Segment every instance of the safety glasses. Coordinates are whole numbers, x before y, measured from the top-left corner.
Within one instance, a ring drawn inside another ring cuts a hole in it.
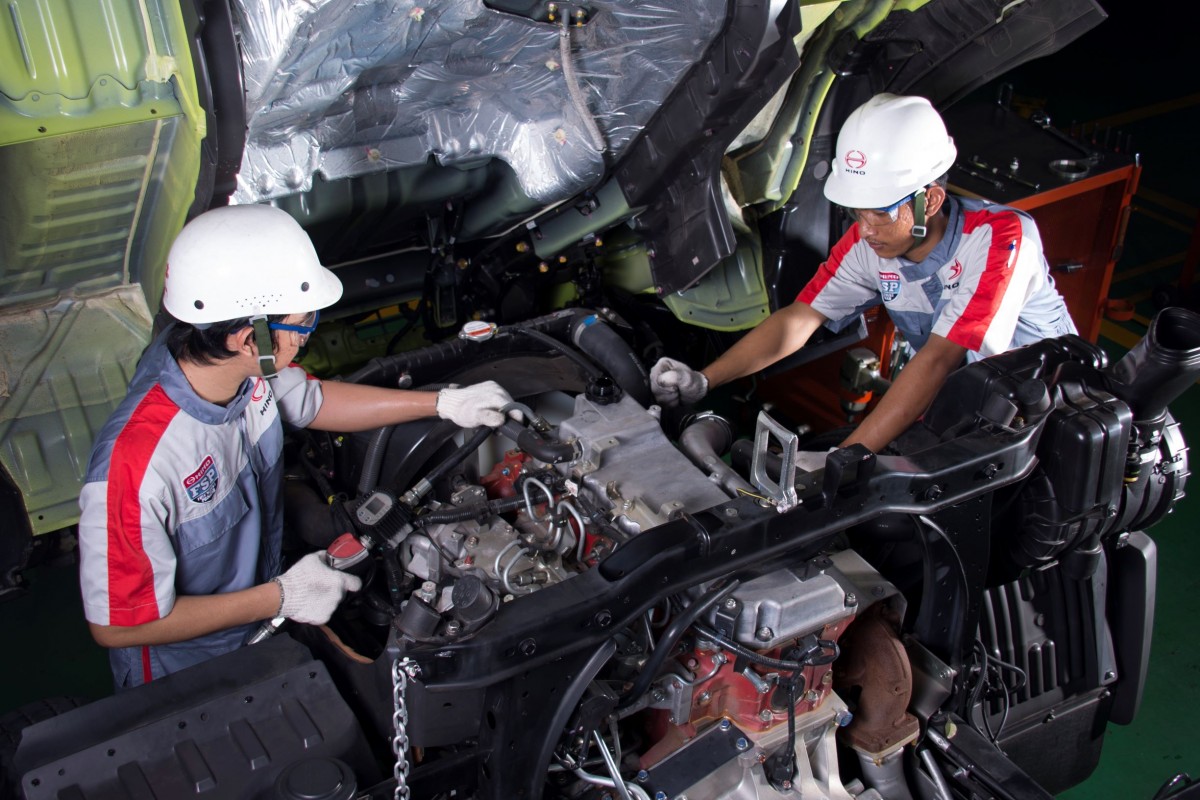
[[[292,331],[301,335],[301,345],[305,344],[310,336],[315,330],[318,324],[319,318],[319,311],[310,311],[300,324],[288,324],[280,322],[272,322],[268,323],[268,328],[272,330]]]
[[[890,226],[898,221],[900,208],[906,203],[913,199],[915,193],[907,196],[886,208],[868,209],[857,209],[847,208],[846,210],[857,223],[873,228],[881,228]]]

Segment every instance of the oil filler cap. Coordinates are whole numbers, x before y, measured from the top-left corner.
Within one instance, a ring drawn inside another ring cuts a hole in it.
[[[495,334],[498,327],[495,323],[479,320],[475,320],[465,323],[459,334],[460,339],[471,341],[485,341],[492,338]]]

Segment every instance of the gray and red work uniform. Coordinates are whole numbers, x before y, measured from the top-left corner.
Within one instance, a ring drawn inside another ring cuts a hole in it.
[[[1028,215],[1014,209],[947,195],[949,219],[945,236],[922,262],[916,263],[903,258],[881,259],[859,235],[859,226],[854,224],[833,248],[829,257],[797,297],[831,320],[827,325],[837,331],[851,323],[863,311],[882,302],[896,327],[914,348],[922,347],[933,333],[967,349],[971,361],[1048,338],[1078,332],[1050,275],[1035,222]]]
[[[196,395],[160,336],[142,356],[126,396],[102,429],[93,450],[80,499],[82,513],[79,526],[80,578],[85,616],[92,624],[134,626],[169,615],[178,596],[216,594],[246,589],[274,578],[281,568],[283,421],[302,428],[313,420],[322,404],[321,384],[296,366],[283,369],[271,384],[261,378],[246,380],[228,406],[213,405]],[[244,625],[173,644],[110,649],[110,660],[117,689],[135,686],[240,647],[258,626]]]

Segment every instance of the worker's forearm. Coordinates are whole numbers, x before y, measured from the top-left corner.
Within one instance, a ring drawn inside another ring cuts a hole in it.
[[[271,618],[277,613],[281,602],[279,587],[273,581],[244,590],[221,594],[202,596],[179,596],[168,616],[155,621],[133,626],[101,626],[93,623],[89,625],[94,639],[102,646],[112,648],[163,644],[189,640],[208,633]]]
[[[333,381],[326,381],[321,385],[325,400],[310,427],[320,430],[351,431],[367,430],[436,415],[437,392],[407,391]]]
[[[710,389],[761,370],[802,347],[817,329],[825,322],[826,318],[807,304],[797,302],[774,313],[743,337],[728,350],[702,370],[708,380]]]
[[[961,364],[965,349],[950,343],[940,337],[932,337],[930,341],[900,373],[874,409],[841,445],[845,446],[856,443],[862,444],[874,452],[879,452],[921,417],[940,390],[949,374]]]

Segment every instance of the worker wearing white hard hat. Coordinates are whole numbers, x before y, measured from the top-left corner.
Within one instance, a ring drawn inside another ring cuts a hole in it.
[[[951,372],[967,360],[986,356],[1045,338],[1077,332],[1061,296],[1053,284],[1034,220],[1021,211],[949,195],[945,176],[956,159],[956,149],[940,115],[925,98],[884,93],[873,97],[850,114],[839,133],[831,170],[824,186],[825,197],[845,210],[852,224],[793,303],[776,311],[701,371],[674,359],[662,358],[650,371],[655,397],[666,406],[695,403],[714,387],[757,372],[801,348],[823,324],[838,331],[871,306],[883,304],[898,331],[916,351],[877,406],[841,444],[861,443],[877,453],[920,417]]]
[[[466,428],[500,425],[511,397],[495,382],[433,392],[407,391],[315,379],[291,363],[316,327],[320,311],[340,299],[343,287],[334,273],[321,264],[307,234],[288,213],[267,205],[214,208],[185,225],[169,251],[162,308],[174,319],[144,352],[126,396],[97,437],[81,493],[80,576],[85,614],[96,642],[108,648],[117,690],[138,685],[243,645],[263,620],[282,617],[309,624],[325,623],[345,594],[360,587],[358,577],[332,569],[312,553],[283,571],[282,554],[283,424],[349,433],[437,415]]]

